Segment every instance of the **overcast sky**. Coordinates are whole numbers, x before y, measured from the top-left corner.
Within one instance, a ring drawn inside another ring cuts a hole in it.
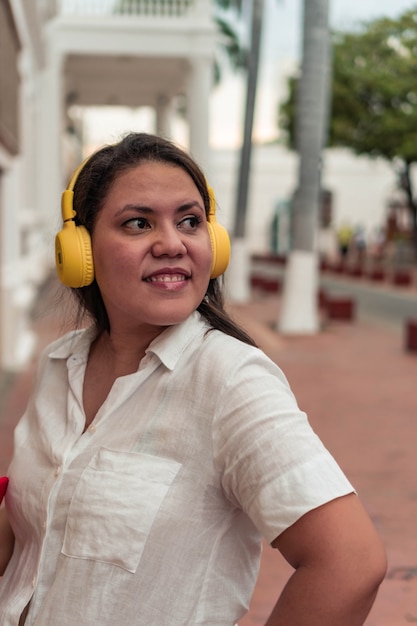
[[[265,0],[264,40],[272,53],[281,54],[299,54],[301,35],[301,24],[302,0]],[[407,10],[417,6],[417,0],[330,0],[330,22],[333,27],[339,29],[349,29],[362,22],[385,16],[396,17]]]

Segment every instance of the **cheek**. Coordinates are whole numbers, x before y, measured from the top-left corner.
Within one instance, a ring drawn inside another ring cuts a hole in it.
[[[95,238],[93,234],[92,241],[92,250],[94,263],[97,271],[101,273],[105,272],[111,274],[124,268],[128,268],[137,258],[139,252],[132,250],[130,245],[125,241],[121,241],[113,237],[104,236]]]
[[[116,250],[112,249],[111,245],[107,246],[103,246],[99,246],[93,247],[93,257],[95,272],[95,276],[99,286],[104,284],[113,285],[114,288],[123,281],[123,279],[129,275],[129,261],[123,253],[120,247]]]
[[[211,241],[209,236],[207,232],[207,240],[204,249],[200,250],[201,260],[202,265],[203,265],[205,270],[210,271],[211,266],[213,257],[213,253]]]
[[[113,256],[110,249],[100,245],[93,245],[92,250],[93,254],[93,258],[95,269],[96,274],[101,274],[104,272],[108,271],[108,269],[111,265],[110,261],[110,257],[114,257]]]

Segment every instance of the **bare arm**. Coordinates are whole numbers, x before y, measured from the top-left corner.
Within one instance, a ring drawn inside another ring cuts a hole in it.
[[[12,530],[8,521],[6,510],[3,506],[0,510],[0,576],[4,575],[4,572],[9,561],[13,551],[14,541],[14,536]]]
[[[373,604],[380,584],[385,576],[386,568],[385,551],[371,521],[356,495],[352,494],[330,502],[306,514],[272,543],[295,569],[265,626],[358,626],[362,626]]]

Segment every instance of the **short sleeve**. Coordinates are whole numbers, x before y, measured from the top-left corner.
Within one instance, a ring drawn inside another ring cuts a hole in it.
[[[312,429],[305,413],[301,411],[282,371],[260,351],[253,350],[248,352],[232,370],[225,384],[217,405],[213,429],[214,456],[226,497],[238,507],[244,510],[269,543],[307,512],[338,497],[351,493],[354,489],[332,456]]]

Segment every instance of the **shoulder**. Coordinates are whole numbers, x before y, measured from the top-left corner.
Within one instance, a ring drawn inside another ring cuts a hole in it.
[[[68,332],[48,345],[45,350],[46,354],[51,358],[63,358],[65,359],[75,353],[84,352],[89,349],[92,341],[96,334],[95,327],[91,326],[85,329],[73,330]]]
[[[55,352],[71,352],[71,347],[77,339],[85,333],[85,329],[81,330],[72,330],[66,333],[60,337],[48,344],[45,349],[46,352],[51,355],[55,354]]]
[[[71,355],[76,354],[87,355],[92,340],[95,335],[95,330],[92,326],[86,329],[72,330],[66,333],[57,339],[48,344],[41,352],[38,361],[38,370],[45,367],[47,363],[53,363],[59,361],[66,361]]]
[[[275,363],[259,348],[248,344],[224,333],[218,330],[211,329],[206,332],[200,349],[206,360],[214,371],[218,370],[227,372],[229,377],[247,370],[258,370],[260,374],[272,374],[286,380],[284,375],[279,366]]]

